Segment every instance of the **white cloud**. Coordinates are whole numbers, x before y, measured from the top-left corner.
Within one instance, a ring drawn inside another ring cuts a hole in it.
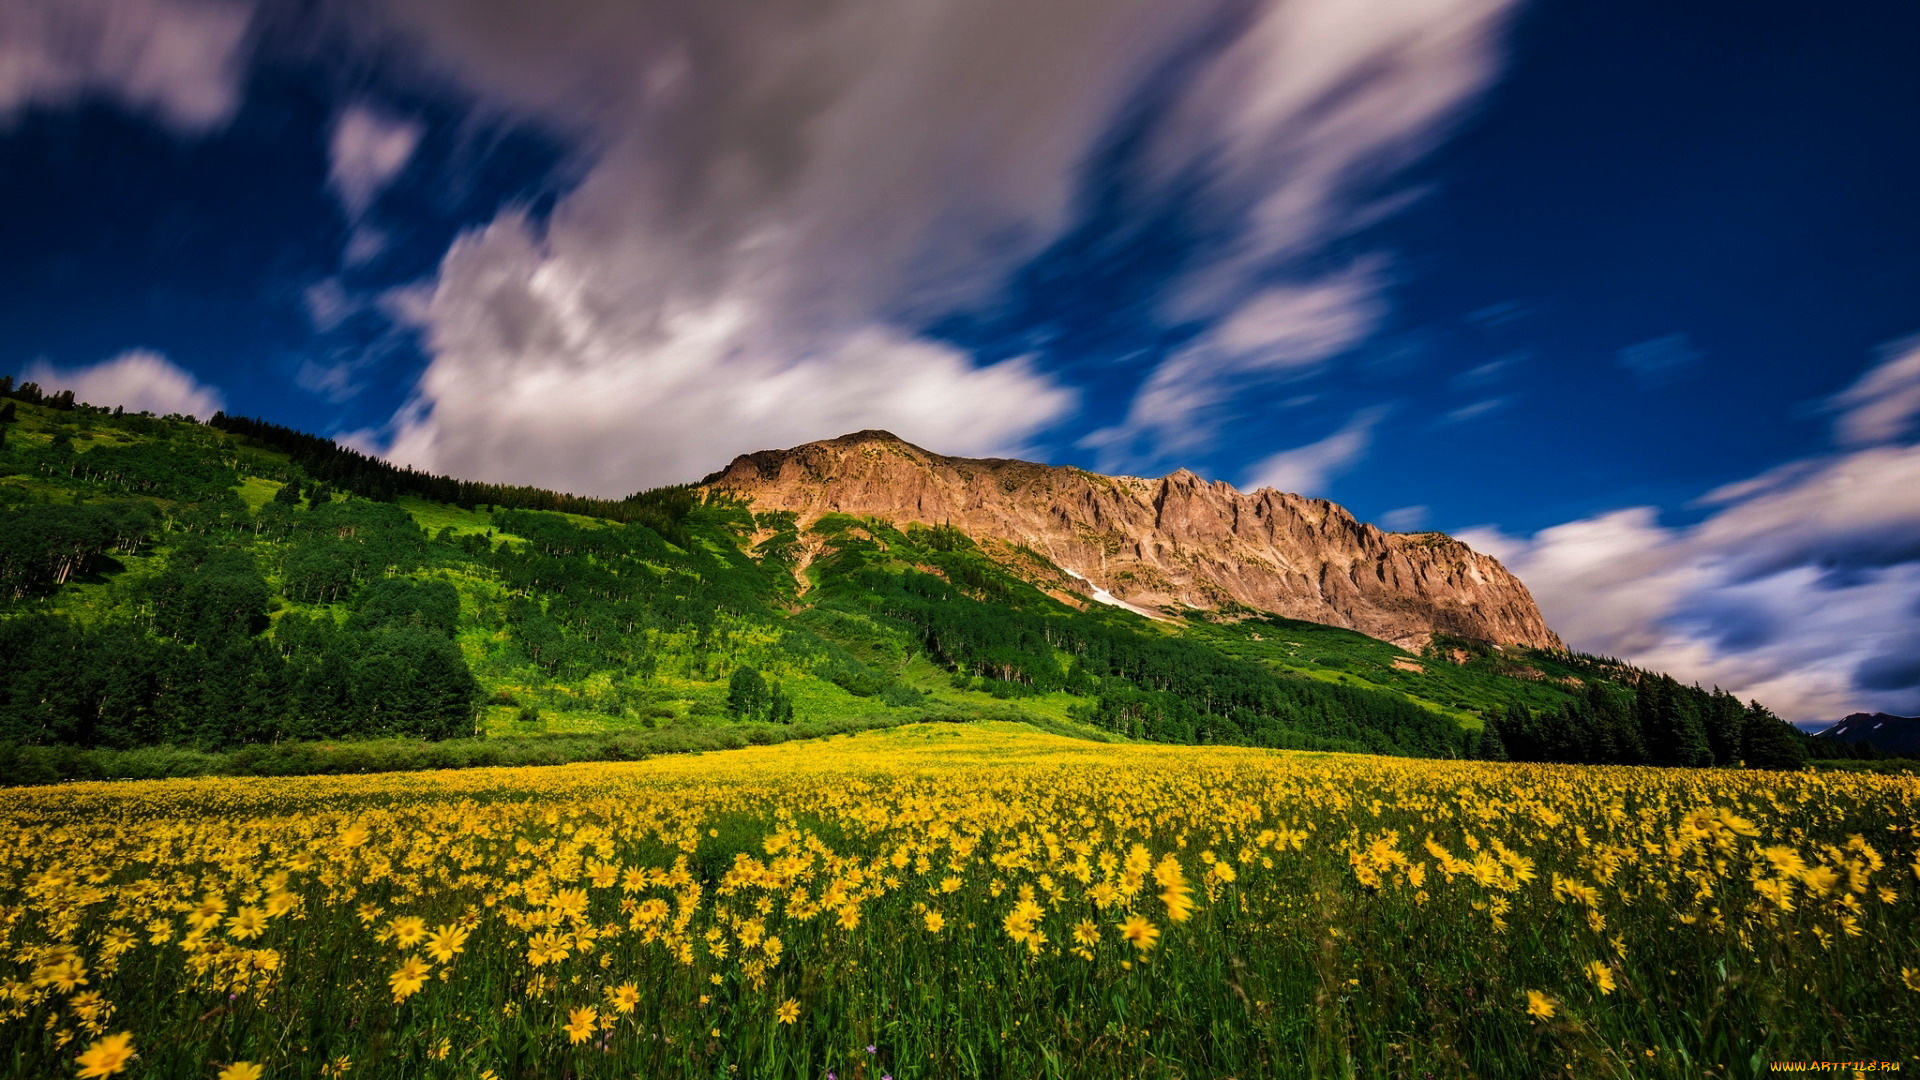
[[[1316,442],[1277,453],[1256,463],[1251,469],[1246,487],[1251,491],[1266,486],[1280,491],[1318,497],[1325,495],[1328,482],[1360,461],[1371,446],[1374,429],[1390,410],[1385,407],[1375,406],[1356,413],[1338,430]]]
[[[1920,447],[1902,443],[1920,409],[1920,344],[1910,339],[1882,349],[1881,362],[1828,402],[1841,452],[1788,462],[1753,477],[1719,486],[1694,503],[1710,513],[1690,527],[1663,527],[1653,507],[1628,508],[1514,538],[1486,528],[1462,531],[1461,539],[1502,559],[1529,585],[1549,621],[1573,648],[1610,655],[1760,700],[1791,719],[1833,721],[1856,709],[1920,713]]]
[[[29,108],[64,108],[92,95],[105,97],[126,108],[149,113],[178,131],[196,135],[223,126],[238,109],[251,9],[247,5],[209,0],[8,0],[0,5],[0,127]]]
[[[1828,409],[1838,412],[1835,435],[1846,445],[1861,445],[1894,440],[1907,434],[1920,414],[1920,336],[1898,342],[1883,350],[1882,360],[1852,385],[1829,400]]]
[[[397,177],[411,159],[426,129],[418,121],[391,116],[365,105],[352,105],[342,110],[336,118],[330,143],[329,181],[349,218],[355,221],[363,215],[381,191]],[[364,240],[357,230],[349,251],[349,263],[358,262],[377,254],[384,246],[384,236],[371,231]]]
[[[98,406],[121,406],[132,412],[149,411],[158,414],[179,413],[205,419],[224,408],[224,399],[218,389],[202,383],[159,353],[138,348],[93,365],[63,370],[38,360],[23,371],[22,380],[38,382],[45,391],[73,390],[77,399]]]
[[[614,491],[701,474],[746,447],[886,425],[943,449],[1011,450],[1063,415],[1073,396],[1028,364],[981,365],[910,332],[927,319],[991,301],[1011,273],[1074,222],[1081,171],[1145,83],[1230,21],[1243,37],[1195,60],[1174,117],[1149,151],[1166,199],[1196,166],[1218,163],[1201,199],[1221,216],[1247,218],[1249,240],[1204,255],[1211,284],[1186,288],[1179,310],[1223,321],[1222,339],[1164,373],[1137,412],[1149,438],[1174,429],[1157,416],[1207,418],[1234,382],[1217,369],[1279,374],[1307,368],[1366,334],[1378,318],[1377,260],[1276,286],[1276,265],[1364,222],[1381,207],[1348,191],[1413,153],[1493,70],[1488,37],[1509,0],[1398,0],[1358,18],[1343,0],[1285,0],[1248,12],[1231,0],[1142,4],[946,0],[895,6],[780,0],[729,9],[589,0],[479,7],[456,0],[399,0],[363,10],[365,37],[403,46],[490,112],[540,124],[578,147],[583,178],[539,227],[510,212],[462,239],[445,258],[425,332],[433,356],[413,409],[396,418],[394,452],[427,467]],[[587,450],[579,426],[604,410],[619,440]]]
[[[432,281],[419,281],[391,288],[380,294],[375,303],[376,307],[397,326],[418,331],[428,327],[436,288]]]
[[[1441,423],[1454,424],[1461,423],[1496,412],[1511,404],[1513,398],[1509,395],[1480,400],[1451,410],[1441,417]]]
[[[1074,396],[1024,361],[986,366],[902,329],[986,296],[1071,221],[1076,172],[1144,71],[1208,15],[1203,6],[1133,6],[1074,0],[1039,8],[1003,0],[874,7],[781,0],[728,10],[592,0],[479,8],[452,0],[400,0],[368,11],[427,63],[465,88],[485,110],[536,122],[574,141],[586,166],[580,182],[538,227],[513,211],[462,238],[445,257],[422,328],[432,357],[413,409],[396,418],[392,453],[433,469],[616,493],[705,474],[744,449],[882,425],[946,451],[1012,451],[1070,407]]]
[[[1811,460],[1716,492],[1717,511],[1691,527],[1663,527],[1652,507],[1634,507],[1546,529],[1527,539],[1509,537],[1489,529],[1465,530],[1459,538],[1505,561],[1531,588],[1550,624],[1576,649],[1622,657],[1641,665],[1761,700],[1792,720],[1835,719],[1859,708],[1914,711],[1920,704],[1920,663],[1895,664],[1893,653],[1914,636],[1915,598],[1920,596],[1920,446],[1881,446]]]
[[[677,314],[650,334],[609,338],[591,311],[592,283],[571,277],[572,266],[545,255],[526,221],[509,217],[461,241],[449,255],[424,314],[433,361],[422,379],[416,412],[401,419],[390,451],[399,460],[511,482],[561,482],[573,490],[618,495],[651,485],[692,480],[722,466],[737,453],[878,427],[950,453],[986,453],[1017,448],[1027,434],[1070,408],[1073,395],[1040,376],[1022,359],[981,368],[951,349],[873,327],[794,357],[761,335],[748,305],[724,301]]]
[[[1425,505],[1411,505],[1390,510],[1380,516],[1380,525],[1391,531],[1408,532],[1422,529],[1427,526],[1431,516],[1429,507]]]

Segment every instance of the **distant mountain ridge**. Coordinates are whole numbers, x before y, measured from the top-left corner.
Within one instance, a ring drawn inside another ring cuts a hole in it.
[[[1920,754],[1920,717],[1906,717],[1888,713],[1862,713],[1850,714],[1837,723],[1817,733],[1815,737],[1851,744],[1865,743],[1885,753],[1904,754]]]
[[[1051,583],[1063,592],[1149,611],[1249,609],[1346,628],[1417,651],[1439,633],[1504,645],[1563,649],[1525,586],[1495,559],[1441,533],[1395,534],[1358,521],[1334,502],[1264,489],[1246,494],[1183,469],[1163,478],[1111,477],[1074,468],[1007,459],[970,459],[935,454],[884,431],[868,430],[787,449],[744,454],[700,483],[701,488],[746,499],[756,510],[794,512],[802,526],[831,513],[955,527],[978,541],[1000,541],[1005,562],[1017,567],[1021,547],[1038,553],[1067,575]]]

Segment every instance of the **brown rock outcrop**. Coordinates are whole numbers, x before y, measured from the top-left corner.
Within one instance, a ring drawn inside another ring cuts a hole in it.
[[[759,511],[793,511],[803,526],[834,512],[907,523],[950,524],[980,541],[1028,546],[1084,582],[1072,582],[1077,591],[1149,610],[1254,608],[1286,617],[1346,627],[1417,651],[1439,632],[1501,644],[1562,648],[1523,584],[1495,560],[1444,534],[1392,534],[1358,521],[1336,503],[1265,489],[1246,494],[1183,469],[1163,478],[1110,477],[1078,469],[1006,459],[965,459],[935,454],[880,431],[864,431],[795,448],[744,454],[701,486],[745,498]]]

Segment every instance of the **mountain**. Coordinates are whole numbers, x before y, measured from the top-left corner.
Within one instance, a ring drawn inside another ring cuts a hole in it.
[[[949,457],[923,449],[884,431],[863,431],[790,449],[745,454],[701,482],[702,489],[746,499],[757,511],[793,512],[803,527],[834,513],[957,528],[1043,587],[1152,613],[1252,610],[1350,629],[1419,652],[1438,634],[1540,649],[1562,649],[1525,586],[1496,560],[1440,533],[1390,533],[1359,521],[1334,502],[1264,489],[1246,494],[1183,469],[1160,479],[1106,475],[1016,460]],[[1050,566],[1038,566],[1024,551],[1038,552]]]
[[[423,474],[263,420],[121,414],[0,378],[0,756],[0,783],[15,765],[34,775],[118,775],[132,753],[142,776],[207,766],[174,750],[274,756],[276,767],[373,767],[368,737],[428,739],[471,762],[539,757],[527,736],[605,738],[608,756],[937,719],[1009,718],[1090,737],[1427,756],[1667,765],[1797,766],[1815,745],[1758,705],[1559,648],[1523,588],[1495,562],[1443,537],[1384,534],[1323,501],[1204,483],[1185,472],[1155,482],[1017,462],[944,458],[877,432],[742,458],[708,481],[609,500]]]
[[[1910,755],[1920,755],[1920,717],[1905,717],[1887,713],[1854,713],[1816,734],[1815,738],[1835,741],[1852,745],[1866,744],[1884,753]]]

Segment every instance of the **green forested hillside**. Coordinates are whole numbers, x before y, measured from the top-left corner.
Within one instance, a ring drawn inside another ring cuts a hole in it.
[[[1345,630],[1272,618],[1158,624],[1112,608],[1075,609],[1032,586],[957,531],[830,516],[801,531],[792,518],[669,488],[614,502],[426,476],[260,421],[112,414],[1,380],[0,460],[0,746],[181,747],[204,751],[338,739],[507,739],[832,723],[875,724],[916,713],[1019,715],[1043,724],[1131,739],[1458,756],[1670,763],[1794,763],[1805,752],[1794,734],[1762,709],[1599,660],[1441,640],[1422,657]]]

